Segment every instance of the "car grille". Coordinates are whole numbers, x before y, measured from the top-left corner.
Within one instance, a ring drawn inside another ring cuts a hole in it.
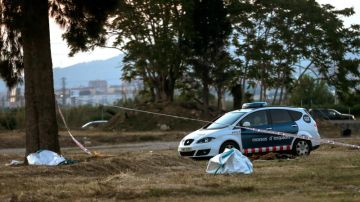
[[[180,155],[183,156],[193,156],[195,152],[196,151],[190,151],[188,152],[180,152]]]
[[[193,139],[187,139],[186,141],[185,139],[184,145],[189,145],[195,140]]]

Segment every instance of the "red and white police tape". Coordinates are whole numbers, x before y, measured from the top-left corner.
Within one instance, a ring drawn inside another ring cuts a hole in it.
[[[268,152],[285,151],[290,151],[291,149],[291,145],[284,145],[280,146],[272,146],[266,147],[252,148],[244,149],[244,154],[257,153],[261,152],[263,153]]]
[[[59,114],[68,133],[71,138],[75,143],[78,147],[86,153],[90,155],[92,155],[94,154],[90,151],[77,140],[75,138],[71,133],[71,132],[66,122],[60,107],[61,106],[57,105],[58,107]]]

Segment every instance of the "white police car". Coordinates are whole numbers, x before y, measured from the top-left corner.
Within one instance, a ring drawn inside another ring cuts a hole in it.
[[[229,112],[204,127],[189,134],[182,139],[177,150],[181,156],[195,157],[211,157],[223,152],[227,148],[236,148],[245,154],[263,153],[270,152],[291,152],[296,155],[308,155],[313,150],[319,147],[320,143],[318,139],[320,139],[316,123],[304,108],[282,107],[266,107],[266,102],[257,102],[255,103],[247,103],[243,105],[242,109]],[[262,132],[256,132],[243,127],[294,134],[300,137],[309,137],[315,139],[307,140],[297,138],[280,136]]]

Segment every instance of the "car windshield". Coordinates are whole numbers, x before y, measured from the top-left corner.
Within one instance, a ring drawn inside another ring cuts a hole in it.
[[[333,111],[333,113],[338,114],[342,114],[336,110],[332,109],[331,111]]]
[[[215,129],[224,128],[235,123],[239,118],[245,114],[245,112],[230,112],[232,113],[227,113],[222,116],[211,123],[204,127],[204,129]]]

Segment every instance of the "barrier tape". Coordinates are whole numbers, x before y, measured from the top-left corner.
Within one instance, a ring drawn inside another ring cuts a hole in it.
[[[257,132],[275,135],[300,139],[309,140],[319,141],[320,144],[327,144],[340,146],[353,148],[358,149],[360,149],[360,145],[355,145],[344,143],[334,141],[334,140],[322,138],[317,138],[309,137],[304,135],[300,136],[293,134],[282,132],[266,130],[254,128],[246,127],[241,127],[239,128],[251,130]],[[143,110],[135,109],[126,107],[111,105],[103,105],[103,106],[121,109],[123,110],[132,111],[150,114],[175,118],[186,120],[195,121],[205,123],[215,123],[220,125],[229,126],[231,125],[229,124],[225,124],[208,121],[204,120],[185,117],[174,115],[165,114],[156,112],[152,112]]]
[[[86,153],[90,155],[92,155],[94,154],[90,151],[77,140],[75,138],[71,133],[71,132],[68,126],[67,125],[67,124],[63,115],[61,109],[59,105],[57,105],[59,113],[60,116],[67,131],[72,140],[73,140],[78,147]]]
[[[102,106],[117,108],[125,110],[138,112],[151,114],[155,115],[164,116],[168,117],[181,119],[185,120],[196,121],[206,123],[214,123],[214,122],[203,120],[191,118],[179,116],[166,114],[161,113],[153,112],[142,110],[125,107],[112,105],[104,105]],[[227,124],[223,124],[221,125],[225,125]]]
[[[278,146],[269,146],[265,147],[249,148],[244,148],[244,153],[246,154],[253,153],[257,153],[261,152],[263,153],[268,152],[285,151],[290,151],[291,149],[291,145],[282,145]]]

